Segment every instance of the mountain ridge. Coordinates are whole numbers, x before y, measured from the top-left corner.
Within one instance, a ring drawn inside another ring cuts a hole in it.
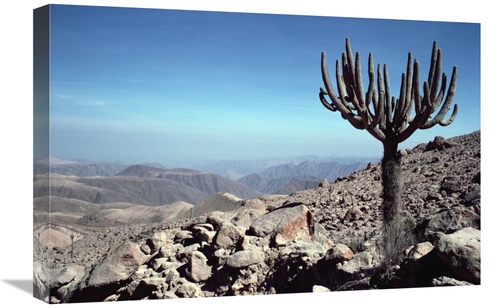
[[[230,193],[242,198],[251,198],[260,196],[260,193],[241,183],[212,173],[204,172],[198,170],[185,168],[163,169],[138,165],[134,165],[117,174],[117,176],[130,176],[144,178],[153,178],[170,180],[181,183],[199,190],[209,195],[217,193]]]
[[[266,194],[281,193],[283,188],[287,187],[286,192],[291,193],[294,187],[297,187],[297,190],[308,188],[312,188],[315,180],[317,186],[321,180],[326,179],[329,181],[334,181],[338,178],[349,174],[355,171],[366,167],[368,163],[364,162],[360,162],[348,164],[343,164],[336,162],[314,161],[306,161],[296,165],[291,163],[272,167],[266,169],[260,173],[255,173],[247,175],[237,181],[242,183],[256,190]]]

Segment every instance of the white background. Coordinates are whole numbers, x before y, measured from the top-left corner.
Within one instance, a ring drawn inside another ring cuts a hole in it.
[[[182,299],[169,302],[161,301],[77,304],[77,307],[161,307],[167,305],[180,305],[188,307],[215,305],[226,307],[253,305],[299,307],[313,305],[335,306],[339,305],[377,307],[438,307],[442,305],[461,307],[486,307],[496,305],[487,295],[493,295],[498,267],[492,260],[495,250],[497,209],[500,205],[489,196],[495,191],[496,171],[494,144],[498,138],[495,133],[496,128],[490,124],[499,121],[494,118],[496,105],[500,103],[498,95],[493,95],[500,86],[492,83],[498,80],[498,58],[494,58],[498,52],[498,11],[494,1],[450,1],[424,0],[412,2],[404,1],[325,1],[311,0],[296,2],[254,0],[250,1],[151,1],[80,1],[50,2],[54,4],[66,4],[160,8],[222,11],[379,18],[452,21],[481,23],[482,37],[481,71],[482,153],[482,286],[398,290],[354,291],[334,293],[236,297],[200,299]],[[1,141],[0,198],[1,217],[0,306],[13,307],[27,304],[31,307],[38,307],[46,304],[33,298],[31,292],[32,270],[32,57],[32,23],[33,9],[49,3],[41,1],[10,1],[3,3],[1,11],[0,86],[1,93],[0,126]]]

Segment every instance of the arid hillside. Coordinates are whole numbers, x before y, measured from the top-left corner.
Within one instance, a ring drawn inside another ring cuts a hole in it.
[[[56,208],[61,210],[50,224],[43,218],[44,200],[35,198],[35,208],[40,211],[34,223],[34,288],[39,296],[49,303],[156,299],[306,292],[321,292],[411,287],[450,286],[461,287],[481,284],[481,143],[480,130],[469,134],[448,139],[438,137],[412,149],[400,149],[403,167],[403,233],[407,238],[407,247],[396,251],[380,237],[381,218],[380,213],[381,196],[380,163],[370,163],[362,169],[332,181],[319,181],[315,188],[279,195],[263,195],[257,198],[238,198],[230,194],[216,193],[197,205],[177,204],[176,210],[165,208],[163,214],[152,214],[147,206],[117,204],[91,212],[91,202],[82,200],[69,205],[59,198],[54,199]],[[81,215],[76,217],[64,212],[67,207],[73,213],[80,209]],[[129,220],[116,210],[128,210]],[[86,224],[76,222],[83,217],[89,218]],[[68,183],[59,186],[62,193]],[[70,185],[83,185],[77,181]],[[94,193],[87,191],[81,196]]]

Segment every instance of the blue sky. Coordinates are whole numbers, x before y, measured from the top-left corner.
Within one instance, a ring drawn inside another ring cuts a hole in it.
[[[350,38],[353,50],[361,52],[362,70],[366,74],[368,54],[373,53],[375,63],[388,64],[393,95],[398,94],[400,74],[405,70],[408,52],[421,63],[421,82],[427,74],[432,44],[436,39],[443,52],[443,71],[450,75],[454,65],[458,66],[458,83],[454,103],[459,105],[458,117],[450,126],[418,131],[399,148],[412,147],[437,135],[448,137],[469,133],[480,128],[480,25],[476,23],[402,21],[389,20],[266,14],[205,12],[157,9],[137,9],[54,5],[51,11],[51,155],[62,159],[84,159],[96,161],[158,162],[167,166],[196,164],[213,161],[306,155],[382,156],[382,144],[365,131],[355,129],[337,113],[328,112],[319,102],[318,91],[322,84],[320,70],[320,53],[325,50],[332,79],[336,60],[344,50],[346,36]]]

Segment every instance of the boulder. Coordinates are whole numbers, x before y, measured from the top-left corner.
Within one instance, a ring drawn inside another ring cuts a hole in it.
[[[433,141],[429,142],[426,147],[425,150],[426,151],[436,150],[440,151],[453,146],[453,144],[446,140],[444,137],[440,136],[436,136]]]
[[[158,249],[162,246],[167,243],[168,240],[167,233],[162,231],[155,231],[151,237],[146,241],[146,245],[150,247],[152,252],[158,251]]]
[[[263,262],[265,259],[265,255],[263,251],[259,250],[242,250],[244,251],[239,251],[231,255],[227,259],[226,265],[230,268],[234,269],[238,269],[247,267],[253,264],[257,264]]]
[[[201,297],[202,293],[202,292],[198,284],[191,282],[186,279],[182,277],[178,279],[178,281],[179,285],[175,291],[175,295],[181,298],[188,298]]]
[[[133,299],[161,298],[161,296],[158,296],[158,291],[165,288],[165,278],[159,277],[148,277],[138,281],[131,295],[132,300]]]
[[[480,270],[481,256],[480,243],[481,233],[479,230],[469,227],[468,227],[451,234],[438,233],[435,246],[436,245],[438,257],[446,264],[461,278],[475,284],[480,284]]]
[[[50,301],[53,303],[63,301],[70,295],[72,291],[85,275],[85,268],[82,266],[73,264],[66,267],[49,267],[39,262],[35,262],[33,265],[34,275],[34,293],[39,294],[51,295]]]
[[[188,276],[192,281],[197,283],[208,280],[212,274],[211,268],[207,263],[207,259],[204,254],[199,251],[195,251],[191,253],[191,254],[188,260],[186,272]]]
[[[480,216],[472,211],[461,207],[449,209],[435,215],[429,219],[426,228],[426,234],[437,232],[441,232],[446,234],[455,232],[462,229],[466,227],[472,227],[480,230]]]
[[[75,290],[71,298],[70,302],[91,302],[116,300],[116,292],[126,284],[127,280],[132,276],[137,274],[141,266],[147,261],[148,257],[141,250],[141,245],[127,240],[116,248],[108,251],[106,255],[95,264],[91,269],[87,271],[85,276]]]
[[[240,227],[244,229],[248,229],[255,219],[256,219],[265,213],[265,211],[264,210],[260,210],[248,208],[243,208],[242,210],[238,211],[231,220],[230,222],[234,224],[236,226]]]
[[[279,234],[281,239],[285,239],[290,241],[295,240],[314,240],[314,228],[313,215],[306,206],[301,203],[291,203],[283,206],[271,212],[265,214],[256,219],[249,227],[249,232],[254,235],[261,237],[271,236],[275,237]]]
[[[332,265],[342,262],[348,261],[352,259],[354,255],[353,251],[347,246],[343,244],[335,244],[333,248],[328,249],[325,258],[326,263]]]
[[[434,246],[429,242],[421,242],[423,243],[419,243],[414,246],[410,248],[407,254],[407,261],[411,263],[418,262],[419,259],[431,252],[434,248]]]
[[[198,224],[194,226],[191,230],[193,234],[193,238],[199,242],[199,243],[204,242],[211,243],[216,233],[212,225],[207,223],[202,223],[204,224]]]
[[[165,244],[159,248],[157,256],[160,258],[172,258],[176,256],[177,250],[176,246],[173,244]]]
[[[92,274],[86,286],[93,287],[98,287],[123,281],[130,277],[130,275],[136,272],[140,265],[141,265],[147,260],[147,256],[142,252],[139,245],[128,241],[126,241],[115,250],[111,250],[102,261],[92,270]]]
[[[358,276],[363,275],[363,271],[373,269],[375,265],[374,262],[374,256],[368,252],[365,251],[355,254],[351,260],[336,264],[335,272],[340,276],[338,277],[346,281],[355,280],[359,278]]]
[[[279,250],[280,259],[295,258],[299,258],[304,261],[308,263],[314,263],[320,258],[324,257],[326,253],[326,249],[323,245],[318,242],[314,241],[311,242],[297,241],[287,243],[289,244]]]
[[[63,287],[67,288],[71,285],[78,283],[84,276],[85,272],[85,268],[82,266],[74,264],[64,267],[64,269],[58,277],[51,277],[51,288],[59,288]]]
[[[249,200],[243,201],[243,205],[245,208],[258,210],[261,211],[265,211],[267,207],[265,203],[262,200],[258,199],[251,199]]]
[[[244,231],[239,228],[232,223],[225,221],[227,222],[221,222],[220,228],[218,230],[213,239],[213,245],[216,250],[222,248],[226,249],[235,246],[236,244],[244,234]]]

